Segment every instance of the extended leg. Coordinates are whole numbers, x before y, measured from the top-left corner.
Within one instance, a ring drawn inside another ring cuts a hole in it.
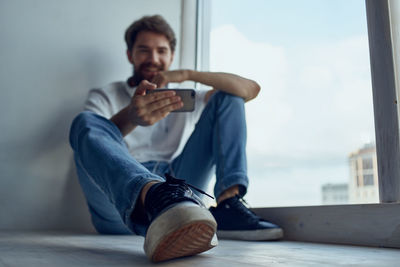
[[[70,142],[73,149],[78,172],[79,179],[87,201],[92,218],[93,224],[100,233],[117,234],[122,234],[135,233],[143,236],[148,225],[140,217],[131,216],[135,208],[136,202],[144,185],[151,181],[158,180],[162,181],[162,178],[151,173],[131,156],[123,140],[123,138],[118,128],[110,121],[102,117],[91,112],[83,112],[76,117],[71,127],[70,136]]]

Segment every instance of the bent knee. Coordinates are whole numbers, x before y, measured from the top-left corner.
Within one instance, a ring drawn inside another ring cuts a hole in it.
[[[71,125],[69,137],[71,146],[74,148],[76,143],[80,136],[84,134],[88,133],[92,130],[97,129],[101,130],[104,132],[117,132],[118,136],[119,132],[114,124],[109,120],[93,112],[89,111],[83,111],[75,117]],[[107,130],[111,128],[113,130]]]
[[[102,117],[95,113],[90,111],[84,111],[80,113],[74,118],[74,119],[72,123],[72,127],[75,125],[79,125],[86,124],[94,120],[102,118]]]
[[[243,98],[232,94],[221,91],[218,91],[213,97],[215,100],[223,102],[226,102],[230,104],[243,105],[245,102]]]

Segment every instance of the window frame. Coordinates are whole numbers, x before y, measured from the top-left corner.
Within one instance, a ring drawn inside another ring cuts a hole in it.
[[[366,0],[368,33],[369,39],[371,70],[374,109],[375,127],[376,143],[378,167],[378,176],[380,203],[400,203],[400,165],[395,163],[400,161],[400,146],[398,110],[397,104],[398,102],[396,88],[395,61],[393,50],[393,43],[391,22],[391,18],[400,16],[400,14],[396,14],[394,9],[390,10],[390,5],[394,5],[395,1],[386,0],[380,1]]]
[[[366,7],[372,83],[378,169],[378,176],[380,204],[331,205],[294,207],[258,208],[252,209],[263,218],[279,225],[285,230],[285,240],[374,246],[400,248],[400,163],[400,141],[398,96],[400,91],[399,87],[400,53],[393,53],[400,49],[400,12],[399,3],[394,0],[365,0]],[[192,53],[181,54],[181,58],[191,61],[191,69],[202,70],[208,70],[210,19],[211,6],[209,0],[200,0],[188,1],[182,0],[182,28],[194,32],[196,45],[191,47]],[[191,43],[187,35],[181,35],[182,48]]]

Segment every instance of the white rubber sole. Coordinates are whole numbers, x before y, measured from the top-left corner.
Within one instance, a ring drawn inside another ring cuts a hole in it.
[[[215,235],[217,224],[211,213],[206,209],[191,203],[182,203],[167,210],[153,221],[149,227],[146,236],[144,246],[144,250],[148,258],[154,262],[158,262],[180,257],[194,255],[208,250],[216,246],[218,242]]]
[[[219,239],[241,240],[252,241],[258,241],[277,240],[282,238],[283,236],[283,230],[280,228],[275,228],[271,229],[261,229],[257,230],[237,231],[222,231],[218,230],[217,235]]]

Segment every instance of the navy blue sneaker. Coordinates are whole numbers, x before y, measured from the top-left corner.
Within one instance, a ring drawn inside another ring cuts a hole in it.
[[[262,219],[250,210],[243,204],[244,200],[238,196],[234,196],[223,201],[216,207],[211,207],[210,211],[216,219],[218,225],[217,232],[218,238],[222,239],[245,240],[249,240],[253,241],[258,240],[277,240],[283,238],[283,230],[276,225]]]
[[[218,242],[215,234],[217,226],[215,219],[202,202],[193,192],[189,187],[193,188],[206,195],[206,193],[186,183],[184,180],[178,179],[166,174],[166,182],[158,183],[151,186],[146,195],[145,202],[145,209],[151,222],[146,234],[144,246],[144,250],[149,259],[154,262],[164,261],[170,259],[186,256],[194,255],[208,250],[216,246]]]

